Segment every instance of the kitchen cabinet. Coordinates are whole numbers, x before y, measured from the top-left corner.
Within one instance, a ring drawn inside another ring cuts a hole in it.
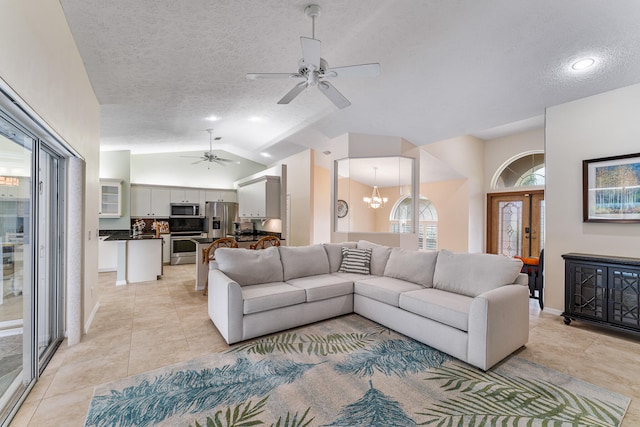
[[[235,190],[205,190],[205,201],[207,202],[211,201],[232,202],[237,202],[238,198],[237,194]]]
[[[600,325],[606,327],[625,331],[640,335],[640,307],[638,303],[638,295],[640,295],[640,259],[636,258],[616,257],[585,254],[570,253],[562,255],[565,261],[565,310],[563,314],[566,325],[575,319]]]
[[[113,241],[105,241],[110,236],[99,236],[99,272],[107,272],[116,271],[117,267],[117,242]]]
[[[100,203],[99,216],[101,218],[117,218],[121,217],[121,201],[122,185],[120,180],[100,179],[100,192],[99,199]]]
[[[280,195],[280,178],[276,176],[264,176],[255,180],[249,181],[238,188],[239,214],[240,218],[280,218],[280,206],[281,202]]]
[[[139,186],[131,186],[131,217],[170,217],[170,189],[162,188]]]
[[[170,190],[170,203],[200,203],[200,190],[194,189],[186,189],[174,188]]]

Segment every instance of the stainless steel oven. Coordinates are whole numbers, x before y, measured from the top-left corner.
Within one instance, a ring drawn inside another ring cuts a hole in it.
[[[206,237],[206,234],[200,233],[190,233],[176,234],[172,233],[170,239],[170,265],[187,264],[192,264],[196,263],[197,257],[197,244],[193,239],[202,237]]]

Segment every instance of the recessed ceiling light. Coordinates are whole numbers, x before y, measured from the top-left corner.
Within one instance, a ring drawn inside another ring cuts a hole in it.
[[[212,121],[216,121],[220,120],[220,117],[215,115],[213,115],[206,117],[205,120]]]
[[[577,71],[581,71],[591,67],[596,63],[595,59],[591,58],[583,58],[573,63],[571,66],[572,69]]]
[[[261,155],[264,157],[271,157],[271,155],[270,154],[266,152],[262,152]]]
[[[266,120],[262,117],[258,116],[252,116],[248,118],[249,121],[259,123],[259,122],[263,122]]]

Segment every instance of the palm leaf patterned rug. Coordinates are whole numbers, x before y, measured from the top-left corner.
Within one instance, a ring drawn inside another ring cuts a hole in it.
[[[628,398],[512,355],[488,372],[483,372],[436,350],[391,331],[357,315],[349,315],[265,338],[236,345],[229,350],[96,387],[84,426],[128,426],[243,427],[254,426],[289,427],[318,426],[495,426],[619,426],[630,402]]]

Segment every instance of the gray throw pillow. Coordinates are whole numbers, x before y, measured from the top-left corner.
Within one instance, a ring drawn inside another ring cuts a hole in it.
[[[425,287],[433,287],[433,277],[436,264],[436,260],[438,256],[438,252],[423,252],[416,250],[410,250],[398,248],[393,248],[391,252],[384,271],[384,276],[395,278],[418,284]]]
[[[473,297],[477,296],[485,292],[505,285],[514,283],[520,272],[523,264],[521,260],[501,255],[472,253],[455,253],[445,250],[441,250],[438,255],[434,274],[433,287],[439,289]]]
[[[347,273],[370,274],[371,255],[372,251],[371,248],[365,249],[359,249],[342,247],[342,261],[338,272]]]

